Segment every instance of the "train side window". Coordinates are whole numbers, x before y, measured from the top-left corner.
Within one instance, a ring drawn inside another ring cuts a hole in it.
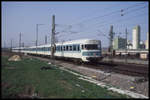
[[[86,44],[84,49],[87,49],[87,45]]]
[[[62,50],[62,45],[61,47],[61,52]]]
[[[84,45],[82,45],[82,49],[84,49]]]
[[[56,46],[56,51],[59,51],[59,46]]]
[[[80,45],[77,45],[77,51],[80,51]]]
[[[59,51],[59,46],[57,46],[57,51]]]
[[[57,50],[60,51],[60,46],[57,46]]]
[[[68,51],[68,46],[66,46],[66,51]]]
[[[76,45],[73,45],[73,51],[76,51]]]
[[[65,51],[65,46],[63,46],[63,50]]]
[[[70,51],[72,51],[72,46],[70,46]]]

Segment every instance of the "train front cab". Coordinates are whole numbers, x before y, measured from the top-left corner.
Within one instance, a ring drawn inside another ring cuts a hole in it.
[[[82,56],[82,60],[85,62],[97,62],[102,60],[103,59],[101,51],[101,44],[100,43],[98,44],[82,44],[81,46]]]

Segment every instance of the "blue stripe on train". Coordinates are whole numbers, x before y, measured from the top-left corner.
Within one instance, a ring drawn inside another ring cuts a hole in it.
[[[82,55],[85,56],[92,56],[97,55],[95,56],[100,56],[101,53],[99,52],[83,52]]]

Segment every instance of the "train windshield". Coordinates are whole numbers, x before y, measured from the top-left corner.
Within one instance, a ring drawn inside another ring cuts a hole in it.
[[[85,44],[87,45],[82,45],[82,49],[87,50],[98,50],[99,49],[97,44]]]

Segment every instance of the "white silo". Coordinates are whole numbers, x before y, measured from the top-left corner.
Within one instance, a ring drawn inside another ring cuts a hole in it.
[[[137,26],[133,28],[133,33],[132,31],[133,36],[132,34],[133,38],[132,36],[133,40],[132,41],[133,49],[139,49],[140,47],[140,26],[138,24]]]
[[[147,32],[147,39],[145,45],[146,45],[146,49],[149,49],[149,32]]]

